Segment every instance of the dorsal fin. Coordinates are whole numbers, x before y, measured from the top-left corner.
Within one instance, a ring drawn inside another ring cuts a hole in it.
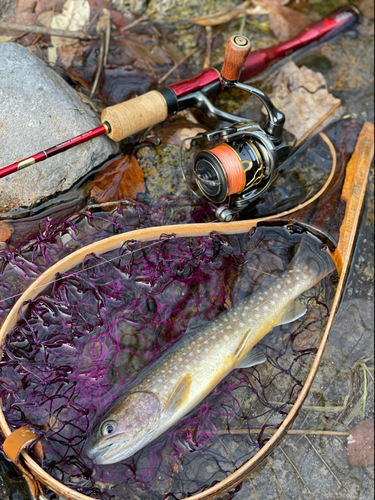
[[[187,401],[192,381],[191,374],[186,374],[178,383],[168,400],[165,406],[164,411],[177,411]]]

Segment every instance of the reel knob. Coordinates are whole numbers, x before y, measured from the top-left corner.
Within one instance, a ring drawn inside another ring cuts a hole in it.
[[[241,35],[234,35],[228,40],[226,48],[223,67],[221,73],[222,78],[227,82],[231,83],[236,82],[239,80],[242,69],[251,51],[251,43],[249,39]]]

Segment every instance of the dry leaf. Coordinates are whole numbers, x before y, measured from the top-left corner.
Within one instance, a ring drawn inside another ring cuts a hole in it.
[[[158,125],[154,127],[148,136],[148,139],[152,139],[153,137],[158,138],[165,144],[171,144],[176,146],[180,146],[183,140],[193,137],[200,133],[205,133],[208,129],[201,125],[194,123],[183,117],[178,116],[167,121],[167,123]],[[186,141],[186,147],[190,148],[191,141]]]
[[[9,239],[13,232],[13,228],[11,224],[4,221],[0,221],[0,242],[5,242]]]
[[[286,41],[295,36],[308,26],[309,26],[311,22],[308,16],[300,12],[291,9],[283,5],[276,0],[252,0],[255,4],[269,11],[269,21],[270,27],[278,39],[282,42]]]
[[[82,30],[90,18],[90,3],[86,0],[67,0],[64,5],[62,13],[54,16],[51,23],[51,28],[73,31],[78,31]],[[51,37],[51,41],[54,46],[57,47],[76,44],[78,40],[59,37]]]
[[[348,449],[347,449],[349,460],[351,465],[357,467],[368,466],[374,464],[374,421],[369,419],[360,422],[351,432],[351,434],[348,439]]]
[[[111,18],[111,15],[110,10],[105,8],[102,12],[98,19],[96,27],[96,31],[99,32],[104,31],[106,28]]]
[[[132,156],[127,155],[116,159],[112,162],[102,171],[97,174],[92,182],[89,186],[89,190],[96,203],[105,203],[113,201],[118,201],[124,199],[135,199],[138,193],[145,193],[144,174],[140,168],[136,158]]]
[[[55,15],[55,13],[53,10],[49,10],[42,13],[38,18],[38,22],[43,25],[47,27],[50,27],[53,19]]]
[[[323,75],[306,67],[299,68],[292,60],[282,67],[273,85],[273,90],[270,96],[276,107],[285,113],[286,117],[286,129],[294,134],[298,140],[315,127],[319,121],[331,111],[339,106],[340,100],[331,95],[328,90],[326,81]]]

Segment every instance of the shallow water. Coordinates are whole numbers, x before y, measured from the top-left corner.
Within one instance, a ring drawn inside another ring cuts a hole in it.
[[[366,200],[366,204],[351,271],[341,309],[335,321],[323,361],[309,396],[293,428],[349,432],[361,419],[374,419],[373,394],[373,358],[368,359],[373,351],[373,212],[374,194],[372,173]],[[373,467],[352,467],[348,461],[346,436],[314,435],[303,437],[299,435],[290,435],[256,472],[252,474],[234,496],[235,500],[246,500],[250,498],[289,499],[313,498],[318,499],[355,499],[366,500],[373,497]],[[344,102],[344,114],[355,115],[370,121],[375,120],[371,101],[373,97],[373,38],[366,38],[353,32],[343,35],[337,40],[295,57],[296,62],[322,72],[327,80],[331,91]],[[14,230],[11,243],[15,245],[36,231],[40,220],[45,226],[45,216],[57,220],[84,207],[88,201],[88,193],[79,188],[59,199],[59,213],[54,206],[49,213],[43,212],[34,216],[34,220],[29,216],[14,222]],[[177,157],[177,148],[169,145],[151,150],[148,158],[145,151],[139,154],[140,159],[144,153],[144,169],[151,171],[145,182],[149,183],[148,202],[155,203],[160,187],[151,168],[157,155],[157,162],[165,161],[164,169],[170,176],[167,194],[173,195],[181,189],[181,183],[171,164]],[[234,468],[238,466],[244,454],[243,441],[225,435],[221,441],[212,444],[212,452],[221,456],[224,462]],[[357,370],[354,379],[351,369],[360,358],[365,358],[365,363],[369,367],[368,384],[368,395],[365,408],[352,417],[351,413],[364,391],[364,371]],[[227,109],[239,111],[245,116],[261,117],[260,108],[250,100],[238,104],[230,94],[222,98]],[[283,404],[287,403],[280,384],[270,396],[270,400]],[[310,345],[311,337],[301,334],[296,342],[300,349]],[[324,9],[330,10],[338,5],[324,2],[317,4],[315,8],[322,15]],[[206,481],[213,473],[209,465],[202,463],[202,481]],[[7,484],[21,484],[20,480],[6,472],[4,476]],[[9,492],[0,494],[1,498],[19,500],[24,493],[24,486],[18,496],[11,497]],[[97,227],[90,227],[87,233],[87,242],[99,231]],[[23,291],[26,280],[20,279],[15,285],[18,291]],[[261,427],[267,416],[258,419],[256,426]],[[272,37],[268,34],[263,44],[272,43]],[[282,201],[283,187],[275,186],[279,193]],[[116,227],[110,227],[107,234],[115,233]],[[176,490],[181,489],[180,485],[176,484]],[[40,262],[41,268],[47,264]],[[171,213],[170,220],[175,218]]]

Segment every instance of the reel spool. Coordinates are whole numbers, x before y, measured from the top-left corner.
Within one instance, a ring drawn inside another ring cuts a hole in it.
[[[215,131],[186,139],[187,142],[202,139],[208,141],[208,147],[198,152],[194,158],[192,168],[194,180],[199,192],[211,202],[217,204],[225,203],[228,198],[230,202],[223,206],[219,206],[216,212],[217,217],[223,222],[230,222],[240,212],[267,190],[275,179],[280,164],[288,158],[295,144],[295,137],[284,130],[285,115],[276,108],[268,96],[258,89],[238,82],[243,65],[251,50],[251,43],[245,36],[235,35],[228,40],[221,76],[224,88],[236,88],[257,97],[266,108],[268,116],[264,123],[250,122],[214,107],[202,93],[189,97],[189,105],[201,108],[209,117],[215,117],[234,124]],[[181,165],[185,179],[192,177],[185,174],[188,170],[184,156],[185,140],[181,146]],[[212,145],[214,139],[219,142]]]

